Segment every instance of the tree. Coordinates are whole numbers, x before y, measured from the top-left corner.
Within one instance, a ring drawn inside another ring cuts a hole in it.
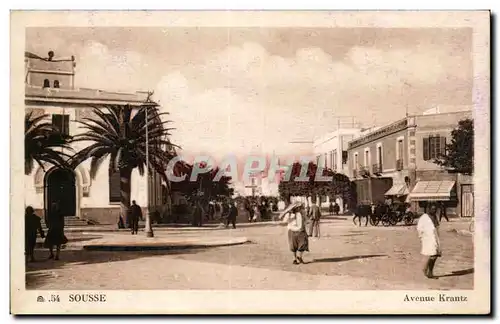
[[[280,196],[288,203],[290,203],[290,197],[295,196],[328,196],[332,198],[337,195],[348,201],[352,200],[356,192],[353,193],[353,185],[349,178],[343,174],[337,173],[329,169],[323,169],[322,175],[326,177],[332,177],[332,181],[320,181],[316,178],[317,166],[315,163],[311,162],[307,165],[307,170],[306,174],[310,181],[295,181],[300,175],[302,167],[302,163],[296,162],[291,166],[290,180],[286,181],[280,181],[278,188]]]
[[[120,189],[121,193],[120,210],[121,223],[125,218],[130,208],[131,176],[133,169],[137,168],[140,175],[144,175],[147,166],[149,175],[154,171],[161,175],[168,185],[166,169],[168,163],[175,155],[173,148],[177,146],[170,142],[169,137],[171,128],[165,128],[165,124],[172,121],[162,121],[160,117],[169,113],[159,113],[157,105],[149,100],[138,109],[127,105],[123,106],[109,105],[103,109],[93,108],[94,118],[84,118],[78,122],[85,131],[78,135],[74,136],[74,141],[90,142],[90,145],[76,153],[72,158],[72,164],[75,166],[90,158],[90,177],[95,178],[97,171],[104,160],[109,157],[109,174],[120,172]],[[146,236],[153,237],[149,212],[146,216]],[[146,128],[148,129],[148,145],[149,165],[146,166]],[[133,115],[134,110],[138,111]]]
[[[72,138],[63,134],[49,122],[43,120],[49,116],[45,114],[35,117],[32,112],[25,113],[25,174],[28,175],[33,171],[35,161],[40,167],[46,171],[42,163],[48,163],[58,167],[65,168],[69,167],[67,161],[71,156],[61,150],[64,149],[71,153],[72,149],[69,145]]]
[[[223,197],[231,197],[235,191],[229,186],[232,177],[223,176],[217,181],[213,180],[219,171],[219,168],[217,167],[205,173],[198,174],[196,181],[191,181],[190,178],[193,168],[193,166],[187,163],[182,163],[176,174],[176,176],[186,175],[185,180],[178,182],[172,182],[172,190],[180,192],[189,200],[192,201],[200,198],[206,201],[217,199]],[[197,195],[200,191],[204,194],[201,196]]]
[[[466,119],[459,121],[458,126],[451,133],[451,143],[447,144],[446,147],[445,154],[439,157],[434,162],[448,169],[452,172],[456,172],[470,175],[473,173],[474,159],[474,127],[472,119]]]

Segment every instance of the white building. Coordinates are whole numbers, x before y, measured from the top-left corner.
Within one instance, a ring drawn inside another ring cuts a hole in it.
[[[347,152],[349,142],[360,135],[362,131],[361,128],[355,127],[358,125],[353,125],[350,127],[340,127],[333,131],[316,138],[313,143],[313,151],[316,158],[316,163],[319,165],[330,169],[337,173],[340,173],[348,176],[349,172],[347,160],[348,155]],[[323,197],[321,203],[323,207],[327,207],[330,202],[329,197]],[[336,200],[343,212],[343,201],[339,196]]]
[[[137,108],[143,104],[147,96],[145,92],[129,93],[122,93],[110,92],[94,89],[79,89],[74,86],[75,64],[74,57],[66,59],[56,59],[51,55],[47,58],[43,58],[31,53],[26,53],[25,58],[26,79],[25,84],[25,112],[32,112],[36,115],[48,114],[49,120],[63,132],[73,136],[82,131],[76,121],[93,115],[93,107],[99,108],[108,105],[130,105]],[[42,216],[52,201],[60,201],[62,209],[66,216],[74,216],[95,221],[102,224],[116,224],[119,218],[120,204],[120,180],[119,173],[109,176],[107,160],[102,164],[94,180],[90,176],[90,159],[80,165],[74,170],[64,170],[46,164],[42,169],[36,164],[31,174],[25,176],[25,204],[33,207]],[[132,173],[131,186],[131,199],[136,200],[139,205],[143,207],[147,206],[147,187],[148,183],[145,176],[140,176],[136,168]],[[151,177],[149,184],[149,207],[162,205],[166,192],[157,175]],[[72,148],[77,151],[83,148],[82,143],[73,143]]]

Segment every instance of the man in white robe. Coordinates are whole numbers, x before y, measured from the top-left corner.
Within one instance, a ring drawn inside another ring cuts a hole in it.
[[[418,234],[422,245],[421,254],[428,257],[424,269],[424,274],[427,278],[436,279],[433,273],[433,271],[437,258],[441,256],[441,250],[438,231],[439,223],[436,215],[437,211],[437,206],[434,204],[430,204],[428,212],[419,217],[417,228]]]

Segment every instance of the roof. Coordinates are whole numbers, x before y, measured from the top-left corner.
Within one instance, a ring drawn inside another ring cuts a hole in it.
[[[82,88],[78,89],[50,88],[44,88],[26,85],[25,90],[25,101],[52,102],[59,102],[81,104],[119,104],[142,105],[147,98],[147,93],[143,92],[129,93],[111,92],[95,89]]]

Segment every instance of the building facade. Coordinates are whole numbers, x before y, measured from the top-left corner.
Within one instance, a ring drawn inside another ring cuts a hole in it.
[[[53,52],[49,52],[49,57],[43,58],[32,53],[25,53],[25,112],[40,115],[47,114],[49,119],[61,131],[72,136],[82,132],[77,121],[93,116],[93,108],[103,108],[107,105],[128,105],[139,108],[148,96],[145,92],[130,93],[121,93],[75,87],[74,80],[76,63],[74,57],[64,59],[56,59]],[[25,176],[25,203],[32,206],[41,216],[54,200],[59,200],[66,216],[73,216],[103,224],[116,224],[119,218],[120,204],[120,178],[118,173],[109,176],[108,161],[103,162],[93,180],[90,176],[90,159],[72,170],[62,170],[47,164],[42,168],[36,165],[31,174]],[[142,207],[159,208],[165,203],[166,187],[157,174],[149,175],[149,181],[135,169],[132,174],[131,185],[131,199],[136,201]],[[80,142],[71,144],[75,152],[85,147],[85,143]],[[147,192],[147,185],[149,185],[149,202]]]
[[[386,198],[410,201],[414,202],[414,208],[421,212],[425,201],[447,201],[447,214],[462,216],[471,216],[471,207],[472,201],[469,193],[465,202],[461,196],[463,191],[473,193],[472,181],[471,177],[451,173],[433,162],[440,154],[444,154],[446,142],[451,140],[451,131],[456,128],[460,120],[473,117],[471,111],[453,112],[412,116],[402,119],[357,138],[349,143],[348,154],[349,177],[358,185],[358,203],[367,202],[376,202]],[[383,185],[376,189],[370,182],[387,182],[388,179],[391,183],[390,188],[382,193],[388,185]],[[463,206],[462,202],[468,206]]]
[[[316,160],[317,165],[320,165],[330,169],[335,172],[349,176],[348,157],[348,143],[361,134],[361,128],[338,128],[338,129],[322,136],[314,140],[313,145],[313,150]],[[327,207],[330,203],[330,197],[320,197],[322,207]],[[341,208],[342,213],[344,208],[344,203],[341,197],[337,197],[335,200]]]

